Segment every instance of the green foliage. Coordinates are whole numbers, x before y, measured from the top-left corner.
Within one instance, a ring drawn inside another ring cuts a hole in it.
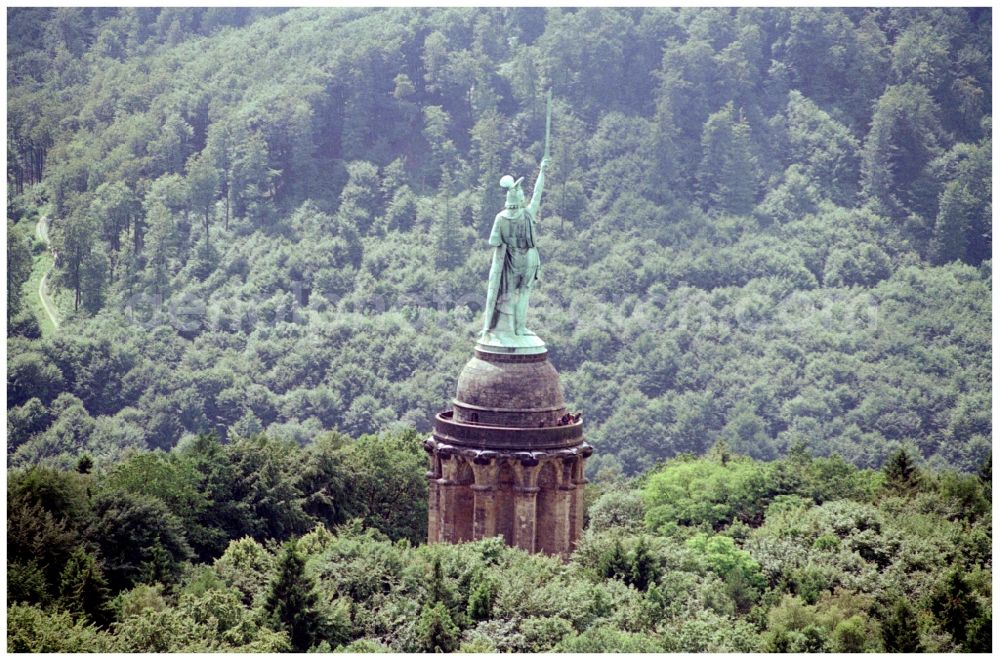
[[[527,651],[533,653],[547,652],[554,649],[559,642],[571,636],[575,635],[575,631],[570,623],[566,619],[555,617],[546,617],[542,618],[528,618],[521,623],[520,628],[524,635]]]
[[[643,634],[624,632],[605,626],[598,626],[586,630],[582,633],[565,638],[552,650],[557,652],[580,653],[654,653],[663,651],[656,639],[650,636]]]
[[[9,603],[28,603],[45,604],[50,600],[46,578],[44,573],[35,561],[24,562],[12,561],[7,564],[7,594]]]
[[[856,615],[838,623],[832,632],[831,651],[838,653],[853,653],[864,652],[867,639],[867,633],[862,616]]]
[[[473,583],[470,592],[467,609],[467,614],[469,618],[475,621],[489,620],[492,616],[493,601],[496,597],[496,587],[492,579],[486,578],[479,576]]]
[[[751,521],[758,520],[777,487],[776,481],[770,470],[755,462],[741,458],[723,464],[704,459],[690,460],[676,460],[649,476],[643,489],[643,496],[647,507],[646,524],[652,530],[664,533],[674,524],[691,525],[705,523],[718,528],[734,520]]]
[[[787,120],[788,139],[791,158],[804,166],[804,174],[825,193],[829,191],[830,198],[835,202],[846,206],[852,201],[857,188],[859,161],[859,141],[848,128],[834,119],[817,104],[795,89],[788,93]]]
[[[725,579],[735,574],[741,576],[748,584],[759,586],[763,584],[763,580],[758,563],[753,559],[749,553],[737,548],[733,539],[727,536],[698,534],[686,541],[686,546],[700,556],[710,569]]]
[[[985,486],[980,479],[924,469],[922,479],[903,495],[871,487],[871,472],[853,469],[836,460],[811,458],[801,452],[771,464],[734,457],[720,445],[701,461],[720,467],[756,465],[788,493],[773,495],[759,522],[731,524],[722,533],[708,534],[706,522],[673,527],[670,535],[625,533],[621,526],[586,531],[569,563],[508,548],[498,538],[457,545],[413,545],[405,538],[395,542],[356,519],[331,530],[322,525],[272,551],[248,536],[234,541],[212,565],[180,563],[178,572],[159,571],[160,584],[142,583],[113,595],[102,588],[101,565],[115,569],[129,554],[113,555],[93,525],[86,528],[96,550],[72,544],[60,569],[61,580],[50,586],[38,562],[16,559],[8,568],[11,600],[42,608],[11,634],[30,644],[57,650],[83,644],[114,651],[347,651],[628,651],[715,652],[791,651],[984,650],[990,644],[989,569],[964,569],[989,561],[989,518],[982,505]],[[58,511],[72,511],[72,484],[96,479],[77,472],[13,472],[10,486],[21,500],[39,499]],[[129,517],[118,515],[133,539],[146,527],[146,540],[164,532],[159,522]],[[103,616],[110,625],[92,641],[92,629],[53,617],[67,607],[82,621]],[[44,637],[52,625],[77,628],[64,642]],[[94,515],[103,520],[104,499],[122,492],[96,490]],[[146,567],[152,580],[156,561],[166,561],[153,540]],[[155,496],[128,494],[133,507],[159,501]],[[120,480],[119,465],[104,468],[107,479]],[[621,485],[609,493],[641,495]],[[637,481],[644,489],[660,471]],[[859,500],[826,496],[853,493]],[[211,443],[197,451],[211,454]],[[160,516],[170,517],[161,502]]]
[[[104,625],[111,619],[107,603],[109,596],[108,584],[94,557],[78,546],[61,572],[59,590],[59,606],[74,616],[88,620],[98,625]]]
[[[977,628],[982,625],[976,621],[980,613],[980,608],[964,573],[960,567],[952,567],[931,593],[930,604],[932,611],[944,630],[960,645],[963,651],[984,651],[969,649],[980,641],[970,634],[969,628],[974,622]]]
[[[601,556],[597,569],[599,575],[605,578],[615,578],[623,581],[631,575],[631,567],[620,540],[616,538],[611,549]]]
[[[256,541],[248,537],[230,541],[228,548],[214,563],[214,569],[227,584],[234,587],[240,592],[245,604],[250,605],[263,595],[268,585],[268,578],[274,569],[274,558]]]
[[[643,535],[633,551],[629,569],[627,583],[644,592],[650,585],[658,580],[658,569],[648,547],[647,539]]]
[[[65,612],[48,612],[34,606],[26,605],[10,605],[7,610],[7,651],[11,653],[39,653],[58,652],[69,653],[102,652],[109,651],[106,637],[93,627],[82,622],[75,622],[72,616]]]
[[[829,651],[828,632],[824,626],[817,607],[804,605],[798,598],[786,595],[778,605],[769,612],[768,619],[768,627],[763,637],[766,652],[789,652],[796,653]]]
[[[343,473],[351,477],[347,482],[346,505],[342,517],[359,518],[367,525],[381,531],[393,539],[408,539],[415,544],[426,539],[427,512],[426,455],[421,445],[421,439],[412,429],[403,433],[387,434],[376,436],[365,436],[343,449]]]
[[[614,489],[600,495],[588,509],[589,527],[592,531],[600,532],[616,528],[620,528],[631,533],[637,532],[643,527],[645,512],[645,506],[640,493],[633,490],[625,490]]]
[[[172,581],[179,576],[182,562],[189,559],[192,554],[179,519],[156,497],[113,491],[96,497],[93,505],[94,519],[86,531],[87,538],[97,545],[105,562],[104,568],[110,588],[114,592],[129,588],[141,582]]]
[[[459,631],[453,622],[446,606],[439,601],[431,605],[426,605],[422,608],[417,625],[417,635],[421,652],[451,652],[457,648]]]
[[[883,619],[881,626],[881,635],[886,652],[895,653],[914,653],[922,651],[919,630],[915,613],[906,599],[899,598],[892,604],[891,609]]]
[[[21,591],[44,596],[54,596],[58,593],[60,574],[81,542],[81,530],[88,522],[86,483],[81,476],[38,467],[34,467],[25,471],[14,471],[9,474],[8,487],[7,549],[9,561],[20,563],[21,571],[12,585]],[[38,571],[44,575],[44,585],[40,585]]]
[[[199,489],[201,476],[194,464],[178,454],[148,453],[137,453],[112,469],[102,482],[106,489],[155,497],[169,508],[170,512],[183,522],[185,533],[200,557],[204,554],[204,546],[215,549],[211,539],[213,532],[205,529],[201,522],[202,516],[212,504]]]
[[[906,449],[901,448],[890,456],[883,470],[886,476],[888,486],[897,490],[908,491],[915,487],[920,479],[920,472]]]
[[[29,241],[8,218],[7,227],[7,321],[9,325],[22,309],[23,301],[23,286],[30,276],[32,267],[32,259]]]
[[[300,495],[297,486],[299,448],[295,444],[271,439],[261,435],[246,439],[239,439],[224,448],[226,459],[231,467],[233,500],[240,502],[247,515],[245,520],[246,530],[243,534],[248,533],[257,538],[269,538],[284,539],[291,535],[305,533],[309,527],[309,517],[301,510]]]
[[[124,618],[114,625],[113,651],[172,652],[212,651],[265,652],[290,652],[287,635],[258,625],[249,611],[245,610],[234,593],[225,591],[210,591],[199,597],[184,595],[176,606],[156,609],[146,609]]]
[[[352,653],[392,653],[391,649],[375,641],[367,639],[358,639],[346,645],[336,648],[335,652]]]
[[[862,187],[883,208],[892,212],[926,211],[928,202],[920,197],[925,191],[922,187],[929,182],[923,169],[942,152],[940,144],[944,137],[936,102],[925,86],[910,82],[899,85],[889,86],[878,101],[872,119],[872,127],[865,141],[862,162]]]
[[[753,626],[748,622],[737,620],[707,610],[696,613],[691,617],[672,622],[663,628],[661,643],[665,652],[680,653],[706,652],[711,653],[748,653],[761,651],[760,637]]]
[[[705,205],[724,212],[740,215],[748,214],[752,208],[756,195],[756,166],[751,147],[750,125],[740,111],[739,115],[731,102],[709,117],[704,126],[702,137],[702,159],[698,174],[699,191]]]
[[[313,581],[305,574],[305,563],[292,543],[286,544],[277,560],[277,575],[271,586],[265,604],[265,608],[275,629],[285,631],[288,635],[293,651],[300,652],[306,651],[323,638],[326,622],[318,608],[318,601]]]

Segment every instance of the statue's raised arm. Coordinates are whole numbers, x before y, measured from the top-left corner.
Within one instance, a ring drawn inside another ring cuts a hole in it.
[[[541,199],[544,185],[546,169],[548,165],[548,158],[544,156],[541,162],[539,174],[534,185],[532,198],[528,206],[528,210],[537,222],[539,219],[539,211],[541,203]]]

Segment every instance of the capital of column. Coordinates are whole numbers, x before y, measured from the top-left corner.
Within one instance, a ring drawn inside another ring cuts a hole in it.
[[[498,463],[494,461],[475,462],[475,460],[470,464],[473,472],[474,480],[476,486],[487,486],[492,488],[497,482],[499,467]]]
[[[537,481],[540,470],[540,463],[536,460],[532,463],[527,463],[523,460],[518,462],[513,462],[512,466],[517,482],[515,486],[515,490],[519,488],[535,488],[537,485]]]

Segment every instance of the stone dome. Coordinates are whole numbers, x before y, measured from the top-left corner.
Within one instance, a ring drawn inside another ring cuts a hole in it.
[[[546,353],[531,355],[513,355],[491,354],[477,351],[475,356],[466,364],[459,376],[454,404],[454,417],[456,421],[508,427],[534,427],[555,425],[566,412],[563,392],[558,373],[548,360]]]

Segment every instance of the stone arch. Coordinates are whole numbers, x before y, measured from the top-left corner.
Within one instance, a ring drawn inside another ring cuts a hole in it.
[[[470,461],[464,457],[456,457],[459,463],[458,464],[455,479],[456,484],[467,485],[474,483],[474,472]]]

